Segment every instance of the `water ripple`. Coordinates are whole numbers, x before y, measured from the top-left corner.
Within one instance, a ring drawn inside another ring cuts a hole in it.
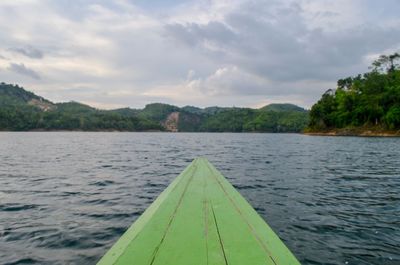
[[[303,264],[330,265],[374,264],[400,265],[400,162],[400,138],[313,137],[287,134],[275,134],[117,133],[1,133],[0,135],[0,264],[94,264],[184,168],[195,157],[206,156],[229,180],[278,234]]]

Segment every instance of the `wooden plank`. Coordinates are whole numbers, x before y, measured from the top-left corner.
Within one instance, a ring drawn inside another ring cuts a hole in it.
[[[203,189],[204,183],[201,172],[202,172],[198,165],[198,161],[196,161],[194,166],[196,169],[194,174],[189,184],[185,194],[171,224],[152,264],[156,265],[173,264],[192,264],[194,265],[207,264],[207,255],[206,240],[204,228],[205,226],[204,222],[205,218],[204,205],[205,194]]]
[[[239,210],[234,207],[229,197],[232,194],[225,193],[217,178],[209,168],[208,178],[210,183],[209,188],[209,192],[212,203],[213,213],[225,251],[227,263],[231,265],[240,264],[263,264],[274,265],[274,263],[266,252],[259,243],[256,238],[252,233],[244,218],[240,214]],[[204,162],[206,167],[209,165]]]
[[[194,165],[196,161],[193,161],[160,195],[146,210],[137,220],[121,237],[103,257],[97,264],[101,265],[114,264],[132,264],[132,259],[137,264],[150,264],[152,254],[155,250],[155,246],[159,243],[162,237],[163,228],[165,230],[167,223],[168,217],[172,216],[173,212],[178,201],[184,190],[185,185],[189,180],[191,175],[194,174],[195,169]]]
[[[222,223],[221,227],[225,228],[224,233],[225,241],[229,242],[226,248],[233,247],[233,251],[228,252],[237,255],[237,249],[244,245],[244,242],[252,237],[256,241],[259,246],[258,250],[266,255],[264,263],[260,263],[256,258],[257,254],[251,255],[253,249],[239,251],[239,254],[244,256],[241,258],[254,258],[254,262],[248,264],[268,264],[295,265],[300,264],[290,251],[262,218],[258,214],[254,209],[234,188],[212,164],[207,161],[205,162],[210,170],[210,175],[214,177],[215,181],[213,187],[219,186],[220,190],[212,193],[214,197],[219,196],[224,206],[219,208],[230,210],[229,214],[224,212],[220,213]],[[234,225],[242,228],[247,227],[247,237],[240,238],[234,235]],[[230,220],[235,219],[235,224]],[[244,264],[239,262],[234,264]],[[240,260],[241,257],[236,257]],[[240,225],[236,223],[237,221]]]
[[[97,264],[101,265],[108,264],[166,265],[188,264],[193,265],[235,265],[243,264],[262,265],[279,264],[283,265],[300,264],[272,230],[246,201],[212,165],[205,158],[198,158],[192,162],[127,231]]]

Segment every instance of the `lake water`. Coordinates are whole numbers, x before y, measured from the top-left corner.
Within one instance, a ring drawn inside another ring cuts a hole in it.
[[[158,195],[195,157],[205,156],[215,165],[265,219],[303,264],[400,264],[400,138],[317,137],[292,134],[132,133],[45,132],[4,133],[0,134],[0,264],[94,264]]]

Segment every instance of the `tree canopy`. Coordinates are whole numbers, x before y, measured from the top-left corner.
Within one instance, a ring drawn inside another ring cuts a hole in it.
[[[338,80],[336,90],[329,90],[323,94],[320,100],[311,108],[310,115],[309,130],[314,131],[320,131],[338,128],[355,127],[375,127],[384,130],[396,130],[400,129],[400,73],[399,66],[400,56],[397,52],[391,55],[383,55],[373,62],[371,67],[372,71],[352,77],[349,77]]]
[[[210,107],[204,109],[191,106],[181,108],[171,105],[159,103],[147,104],[144,109],[135,109],[125,108],[113,110],[99,110],[78,102],[54,103],[25,90],[19,86],[0,83],[0,130],[15,130],[19,131],[30,130],[83,130],[87,131],[106,130],[114,130],[127,131],[168,130],[166,125],[169,117],[173,112],[178,119],[168,121],[174,123],[178,131],[194,132],[198,131],[206,132],[300,132],[308,124],[308,112],[302,108],[291,104],[272,104],[259,109],[243,108]]]

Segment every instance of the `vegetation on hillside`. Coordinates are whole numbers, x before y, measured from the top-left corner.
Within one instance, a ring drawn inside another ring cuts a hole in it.
[[[274,103],[265,106],[260,109],[266,111],[285,112],[306,112],[306,110],[296,105],[287,103],[279,104]]]
[[[243,108],[232,108],[210,107],[204,109],[191,106],[181,108],[171,105],[159,103],[147,104],[144,109],[134,109],[126,108],[111,110],[99,110],[77,102],[53,103],[18,86],[0,83],[0,130],[14,130],[18,131],[33,130],[85,130],[89,131],[104,130],[138,131],[151,130],[167,130],[166,122],[171,114],[177,114],[178,120],[172,120],[174,127],[183,132],[299,132],[308,124],[308,111],[291,104],[272,104],[259,109]]]
[[[222,111],[208,117],[203,123],[200,128],[201,131],[222,132],[299,132],[304,128],[308,121],[308,113],[304,111],[299,112],[287,111],[266,111],[262,109],[236,108]]]
[[[160,121],[164,119],[170,113],[178,111],[180,109],[177,107],[172,105],[159,103],[154,103],[146,105],[144,109],[138,113],[138,116],[141,117],[153,120]]]
[[[0,83],[0,130],[24,131],[29,130],[111,130],[137,131],[150,130],[163,130],[159,123],[142,118],[124,115],[111,111],[98,110],[89,106],[75,102],[63,103],[55,104],[36,95],[18,86]]]
[[[325,92],[322,97],[312,108],[310,112],[310,120],[308,130],[316,132],[344,128],[372,128],[378,130],[400,130],[400,71],[399,67],[400,55],[396,53],[388,56],[382,55],[372,64],[371,71],[364,74],[338,80],[336,89]]]

